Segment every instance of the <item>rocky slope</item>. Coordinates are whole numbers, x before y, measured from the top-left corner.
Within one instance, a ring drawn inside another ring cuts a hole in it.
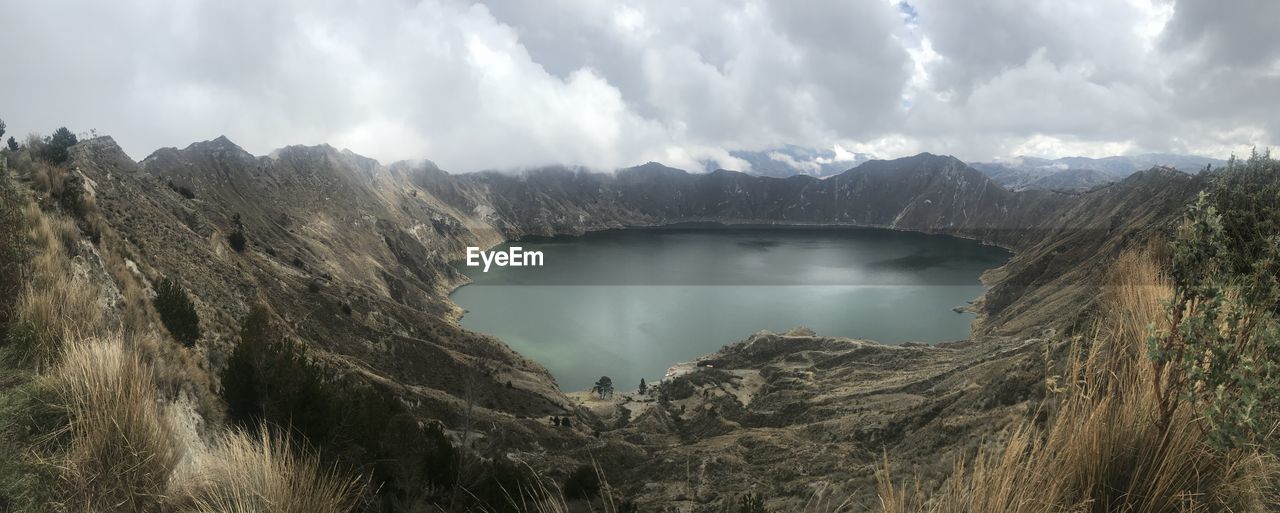
[[[1047,329],[1068,330],[1085,324],[1108,258],[1165,230],[1200,185],[1198,178],[1157,168],[1085,193],[1011,192],[957,159],[926,154],[890,161],[872,161],[825,180],[804,176],[769,178],[728,171],[696,175],[650,163],[608,175],[555,167],[518,174],[448,174],[428,162],[384,164],[330,147],[287,147],[263,157],[252,156],[224,138],[157,152],[138,164],[131,160],[107,137],[76,145],[72,161],[110,225],[126,238],[131,261],[149,284],[167,276],[179,279],[194,297],[206,335],[197,346],[211,366],[218,367],[250,305],[265,302],[293,337],[305,341],[335,369],[394,390],[423,419],[440,419],[456,430],[473,402],[479,449],[560,471],[592,456],[603,462],[622,488],[648,505],[679,503],[690,509],[710,509],[715,501],[755,488],[781,501],[802,500],[814,493],[810,483],[825,482],[841,492],[865,498],[873,468],[886,452],[898,464],[935,476],[950,466],[949,456],[997,434],[1010,419],[1026,414],[1040,389]],[[515,353],[499,340],[460,328],[446,294],[464,279],[446,264],[470,245],[491,246],[507,239],[690,221],[856,225],[954,234],[1012,248],[1016,257],[985,276],[991,291],[974,305],[981,315],[972,341],[940,347],[900,347],[822,337],[802,330],[783,335],[762,333],[712,356],[724,371],[693,374],[661,406],[647,397],[614,403],[567,398],[542,366]],[[225,242],[238,217],[250,242],[238,254]],[[549,415],[576,417],[573,429],[550,426]]]
[[[285,148],[267,157],[254,157],[223,138],[179,149],[162,149],[141,163],[134,163],[107,137],[74,146],[72,162],[109,225],[125,239],[129,260],[150,287],[165,277],[175,279],[190,293],[199,313],[204,335],[195,348],[212,368],[218,368],[236,339],[240,323],[254,304],[266,304],[287,336],[306,342],[312,355],[326,361],[335,372],[392,389],[423,419],[439,419],[456,430],[470,407],[479,438],[477,450],[521,449],[540,454],[542,445],[577,445],[587,432],[553,428],[535,419],[551,414],[573,415],[573,407],[542,366],[515,353],[497,339],[458,328],[445,295],[460,279],[445,262],[465,244],[493,244],[500,236],[481,227],[467,229],[447,207],[370,160],[326,147]],[[245,251],[237,254],[226,241],[238,215],[249,241]]]

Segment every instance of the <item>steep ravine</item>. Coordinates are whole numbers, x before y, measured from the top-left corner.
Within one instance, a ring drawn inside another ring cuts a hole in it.
[[[753,487],[781,500],[802,500],[813,493],[812,483],[825,482],[840,492],[865,497],[875,465],[886,452],[900,466],[929,477],[950,467],[950,456],[993,436],[1037,399],[1049,329],[1068,330],[1086,323],[1108,259],[1164,230],[1200,186],[1197,178],[1158,168],[1083,194],[1007,191],[957,159],[926,154],[890,161],[874,161],[829,179],[757,177],[726,171],[694,175],[654,164],[603,174],[551,168],[518,174],[447,174],[428,162],[384,164],[327,146],[282,148],[265,157],[252,156],[224,138],[157,152],[136,164],[107,137],[73,147],[73,161],[111,226],[127,239],[131,258],[149,284],[163,276],[178,277],[193,294],[207,335],[197,347],[216,367],[234,340],[238,322],[255,302],[266,302],[291,335],[308,343],[336,369],[391,388],[421,416],[458,428],[468,397],[476,404],[478,451],[560,471],[594,456],[620,487],[648,505],[679,503],[698,510]],[[800,331],[786,335],[760,334],[721,351],[724,373],[706,374],[687,396],[660,407],[641,398],[628,404],[579,404],[560,390],[544,367],[517,354],[499,340],[460,328],[447,293],[465,279],[446,264],[469,246],[488,246],[530,235],[552,235],[689,221],[869,226],[966,236],[1015,250],[1013,259],[983,277],[991,289],[976,304],[980,316],[971,341],[939,347],[901,347],[830,338]],[[245,225],[250,247],[242,255],[227,248],[226,235],[237,213]],[[549,415],[570,415],[579,419],[570,430],[549,425]]]

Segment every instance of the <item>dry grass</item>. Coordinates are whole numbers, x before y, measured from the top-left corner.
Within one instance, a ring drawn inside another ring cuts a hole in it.
[[[196,458],[196,468],[183,478],[180,485],[182,509],[202,513],[339,513],[351,511],[363,489],[363,481],[343,477],[338,471],[324,469],[315,456],[308,454],[295,454],[293,444],[287,436],[269,434],[269,430],[263,428],[258,436],[236,431],[225,435],[207,453]]]
[[[12,206],[14,236],[4,240],[24,246],[23,258],[12,266],[19,291],[13,302],[4,352],[23,366],[37,370],[29,405],[12,420],[37,436],[14,450],[27,453],[37,472],[50,472],[51,480],[27,479],[6,489],[25,497],[23,507],[55,511],[207,511],[336,512],[352,510],[361,484],[322,469],[314,456],[293,454],[288,438],[251,439],[238,432],[224,436],[210,453],[205,451],[193,432],[184,431],[176,411],[161,405],[187,391],[205,419],[216,423],[221,416],[209,374],[196,363],[194,355],[161,337],[140,276],[124,263],[124,243],[103,221],[91,197],[83,199],[86,226],[96,235],[105,270],[125,298],[121,305],[103,301],[91,258],[85,263],[71,257],[95,249],[84,244],[79,226],[63,214],[43,212],[29,196]],[[29,159],[21,165],[27,184],[40,194],[61,195],[66,185],[66,170]],[[191,462],[182,474],[176,472],[181,461]],[[22,469],[16,460],[0,470]],[[184,460],[188,450],[197,454]]]
[[[171,476],[183,453],[173,428],[160,409],[151,370],[134,353],[127,351],[118,337],[104,339],[77,341],[68,344],[58,367],[44,378],[67,412],[69,441],[51,463],[60,469],[65,488],[64,509],[72,510],[153,511],[163,504]]]
[[[14,308],[10,338],[12,343],[11,355],[24,364],[32,365],[38,369],[46,368],[54,363],[65,340],[102,333],[105,321],[99,298],[99,289],[91,284],[88,278],[78,273],[67,254],[63,235],[66,221],[51,215],[44,215],[34,203],[28,203],[23,209],[24,218],[29,228],[27,236],[33,250],[27,280]]]
[[[60,167],[38,160],[31,160],[23,163],[21,170],[33,188],[37,191],[55,196],[61,195],[65,188],[67,172]]]
[[[1153,387],[1154,367],[1146,358],[1146,342],[1149,326],[1166,322],[1161,301],[1172,294],[1169,280],[1146,253],[1127,254],[1116,263],[1103,298],[1107,309],[1094,342],[1086,350],[1079,341],[1072,344],[1066,369],[1052,384],[1061,396],[1043,429],[1030,421],[1014,430],[1004,447],[992,453],[979,455],[969,464],[959,464],[946,484],[934,494],[905,489],[889,480],[887,469],[879,476],[882,511],[895,513],[913,511],[946,512],[996,511],[1007,512],[1154,512],[1266,511],[1276,467],[1273,456],[1251,451],[1222,452],[1209,448],[1203,429],[1190,408],[1181,405],[1167,430],[1159,427],[1159,400]]]
[[[525,513],[566,513],[582,511],[582,507],[573,507],[560,486],[546,479],[532,468],[525,465],[531,479],[528,485],[516,490],[504,490],[509,507],[504,509]],[[619,494],[611,487],[603,470],[598,463],[593,460],[592,465],[599,487],[596,497],[587,497],[585,505],[589,511],[604,513],[617,513],[629,510],[619,498]],[[482,510],[493,510],[492,505],[481,505]]]

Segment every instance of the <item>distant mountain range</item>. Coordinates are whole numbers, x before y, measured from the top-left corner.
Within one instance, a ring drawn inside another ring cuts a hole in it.
[[[986,174],[995,182],[1011,190],[1045,190],[1080,191],[1121,180],[1136,172],[1159,166],[1172,168],[1192,175],[1208,166],[1218,167],[1227,164],[1224,160],[1198,156],[1154,153],[1130,156],[1115,156],[1102,158],[1068,157],[1053,160],[1033,157],[1020,157],[1004,162],[977,162],[970,165]]]
[[[844,172],[871,159],[867,154],[838,151],[834,148],[830,149],[817,149],[791,145],[780,148],[758,151],[748,151],[738,150],[730,151],[731,156],[744,161],[750,165],[750,169],[731,169],[735,166],[728,166],[729,170],[743,171],[757,176],[786,177],[797,175],[806,175],[822,178],[833,176]],[[724,167],[712,161],[705,161],[703,170],[710,172]]]
[[[1078,192],[1121,180],[1136,172],[1159,166],[1167,167],[1193,174],[1209,165],[1216,167],[1225,165],[1227,161],[1202,156],[1152,153],[1130,156],[1114,156],[1101,158],[1073,157],[1050,159],[1023,156],[1005,161],[970,163],[972,167],[984,173],[999,185],[1011,190],[1048,190]],[[825,150],[788,145],[781,148],[757,151],[731,150],[730,155],[748,163],[751,167],[742,171],[759,176],[782,177],[804,175],[825,178],[837,175],[872,159],[870,155],[843,151],[834,148]],[[704,162],[704,169],[709,172],[720,168],[716,162]]]

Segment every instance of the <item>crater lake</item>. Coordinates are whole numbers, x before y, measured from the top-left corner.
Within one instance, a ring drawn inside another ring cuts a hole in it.
[[[651,382],[661,378],[670,365],[710,353],[761,330],[781,332],[803,325],[822,335],[875,340],[884,343],[922,342],[933,343],[967,339],[974,315],[955,311],[984,293],[980,273],[1003,264],[1011,256],[1009,251],[962,238],[882,229],[838,227],[776,227],[693,225],[601,231],[575,236],[509,242],[491,249],[502,252],[514,247],[543,253],[542,266],[491,267],[486,273],[461,261],[453,264],[473,282],[454,291],[450,298],[464,310],[463,327],[498,337],[514,349],[548,367],[564,391],[587,390],[601,376],[611,376],[617,390],[634,390],[642,377]]]

